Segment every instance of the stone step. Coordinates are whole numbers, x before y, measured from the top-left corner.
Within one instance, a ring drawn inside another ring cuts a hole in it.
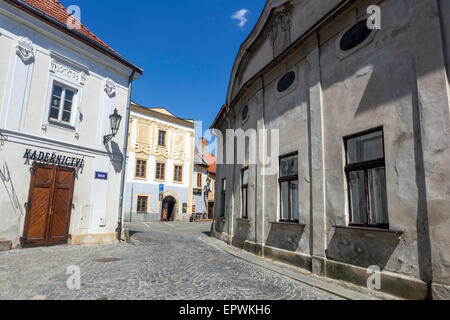
[[[4,251],[8,251],[12,249],[12,242],[7,240],[0,240],[0,252]]]

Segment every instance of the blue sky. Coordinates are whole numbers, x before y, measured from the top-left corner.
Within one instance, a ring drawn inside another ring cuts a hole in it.
[[[133,85],[133,99],[138,103],[148,107],[164,107],[179,117],[203,121],[204,131],[212,123],[220,108],[225,102],[228,83],[235,57],[240,46],[252,29],[264,7],[266,0],[177,0],[173,1],[161,0],[118,1],[96,0],[60,0],[64,6],[77,5],[81,8],[81,21],[95,34],[126,58],[144,69],[144,76]]]

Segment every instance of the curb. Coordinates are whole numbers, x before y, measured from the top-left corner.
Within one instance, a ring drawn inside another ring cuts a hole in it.
[[[291,266],[280,267],[270,260],[248,253],[236,248],[236,249],[218,240],[211,238],[200,237],[199,240],[207,244],[225,252],[233,256],[266,269],[287,277],[310,286],[347,300],[369,300],[396,299],[395,297],[380,293],[377,293],[378,296],[371,294],[352,290],[339,285],[338,283],[331,283],[312,278],[312,277],[301,273],[290,270]]]

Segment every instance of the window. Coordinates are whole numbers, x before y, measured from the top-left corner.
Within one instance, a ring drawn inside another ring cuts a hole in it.
[[[202,188],[203,187],[202,180],[202,173],[197,173],[197,186],[198,188]]]
[[[148,196],[137,196],[137,212],[140,213],[144,213],[148,212]]]
[[[385,167],[384,138],[382,129],[375,129],[362,134],[352,136],[345,138],[346,158],[347,163],[345,169],[348,183],[350,210],[350,225],[382,228],[389,229],[389,223],[387,209],[387,197]]]
[[[147,162],[146,160],[137,159],[136,162],[135,178],[144,179],[146,178],[146,174]]]
[[[243,121],[247,120],[249,113],[249,109],[248,105],[246,105],[243,110],[241,115],[242,119],[242,121]]]
[[[161,146],[166,146],[166,131],[160,130],[159,129],[158,141],[158,145]]]
[[[280,160],[280,179],[279,177],[281,200],[281,221],[292,222],[299,223],[299,195],[298,172],[298,154],[282,157]]]
[[[174,181],[177,182],[182,182],[183,180],[183,167],[181,166],[175,166],[174,173]]]
[[[155,176],[156,180],[165,180],[165,164],[163,163],[156,163],[156,174]]]
[[[194,205],[192,205],[192,213],[196,213],[196,206]]]
[[[242,218],[247,219],[248,219],[248,172],[248,168],[242,170],[241,184],[242,194],[242,209],[241,207],[242,213]]]
[[[222,178],[221,193],[221,217],[225,217],[225,203],[226,197],[226,178],[224,178],[223,180]]]
[[[50,107],[49,118],[50,121],[68,125],[72,124],[73,117],[73,113],[74,101],[76,97],[76,90],[74,90],[58,84],[54,84],[52,94]]]
[[[340,46],[341,50],[346,51],[352,50],[356,47],[361,44],[369,37],[373,30],[368,28],[367,23],[367,19],[366,19],[359,22],[347,31],[342,37],[340,42]]]
[[[187,213],[187,203],[183,203],[182,208],[182,213],[185,214]]]
[[[281,78],[278,84],[278,88],[277,88],[280,93],[286,91],[294,82],[296,78],[296,76],[295,72],[292,71],[288,73]]]

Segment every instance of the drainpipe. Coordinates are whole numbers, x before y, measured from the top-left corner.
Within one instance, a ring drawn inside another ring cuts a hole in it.
[[[131,75],[129,79],[128,90],[128,104],[126,113],[125,132],[125,136],[123,148],[122,166],[121,179],[120,191],[119,204],[118,226],[116,230],[118,240],[121,241],[122,226],[123,204],[124,190],[125,186],[126,170],[127,156],[128,150],[129,128],[131,108],[131,103],[132,83],[134,79],[135,74],[135,70],[133,70]]]

